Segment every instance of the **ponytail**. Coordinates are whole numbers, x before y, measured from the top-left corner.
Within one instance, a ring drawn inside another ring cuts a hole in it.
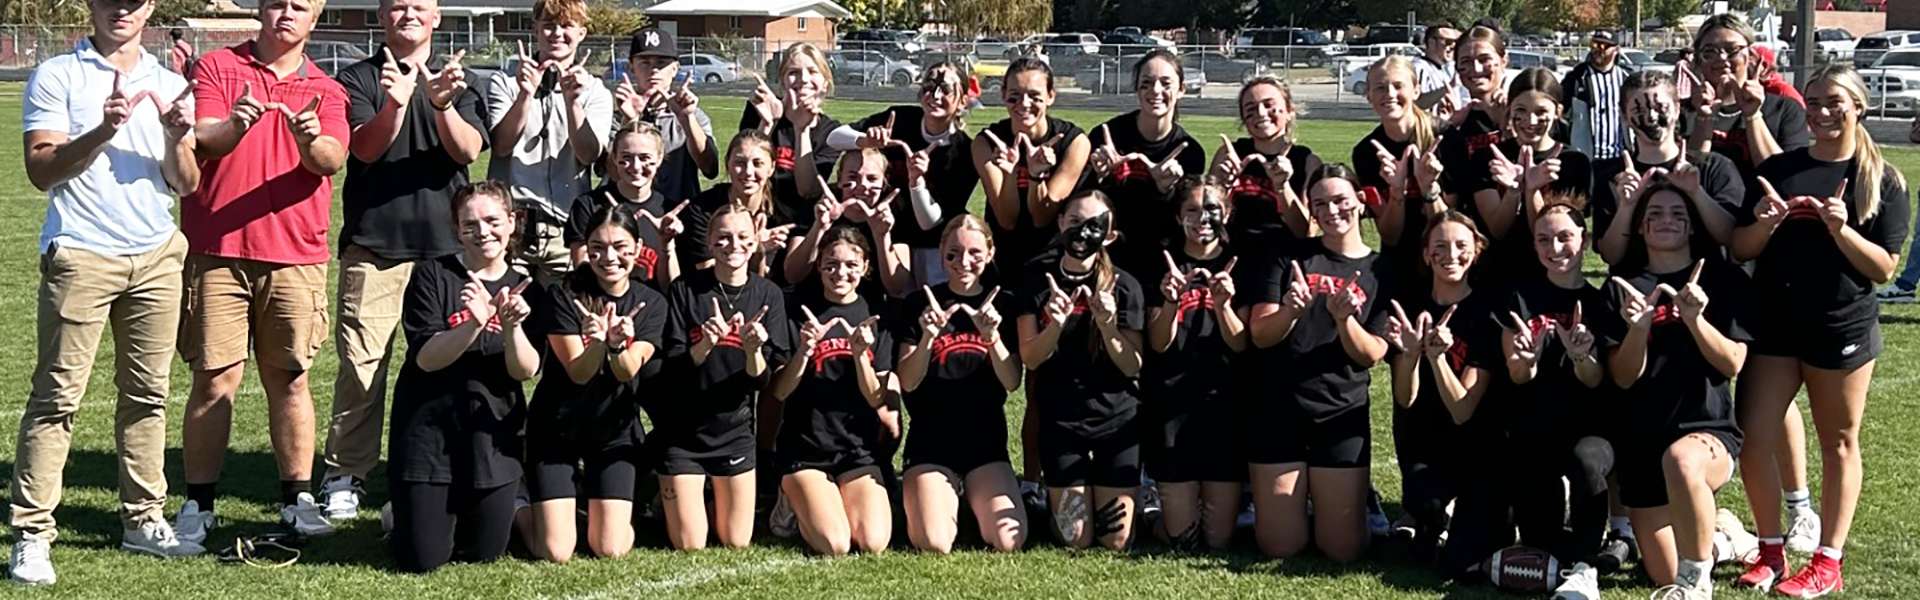
[[[1882,150],[1872,137],[1864,122],[1867,96],[1865,83],[1852,67],[1843,63],[1831,63],[1815,69],[1808,79],[1808,88],[1824,81],[1843,91],[1861,113],[1850,125],[1854,130],[1855,146],[1852,150],[1856,168],[1853,178],[1853,205],[1850,210],[1862,220],[1870,219],[1877,215],[1881,207],[1881,191],[1883,182],[1889,177],[1901,187],[1905,187],[1904,176],[1887,163]]]
[[[1422,153],[1430,152],[1435,145],[1436,129],[1434,119],[1428,112],[1417,107],[1410,107],[1409,112],[1414,124],[1410,140],[1416,149]],[[1370,68],[1370,75],[1376,75],[1382,78],[1400,76],[1404,76],[1409,83],[1416,86],[1419,81],[1417,69],[1411,59],[1402,55],[1391,55],[1375,62]]]

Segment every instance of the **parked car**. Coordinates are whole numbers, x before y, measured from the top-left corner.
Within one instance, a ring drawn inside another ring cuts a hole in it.
[[[1822,28],[1815,31],[1815,40],[1822,55],[1829,60],[1851,60],[1857,41],[1855,37],[1848,30],[1839,28]]]
[[[1255,77],[1269,72],[1269,67],[1256,61],[1241,59],[1235,59],[1223,53],[1211,51],[1187,52],[1181,55],[1184,73],[1200,72],[1208,83],[1242,83]]]
[[[1387,44],[1419,44],[1425,33],[1425,26],[1419,26],[1395,25],[1383,23],[1378,23],[1368,27],[1366,34],[1351,41],[1349,45],[1354,47]]]
[[[1324,67],[1332,57],[1344,54],[1347,50],[1347,46],[1334,43],[1322,32],[1298,28],[1247,29],[1234,39],[1234,57],[1259,61],[1267,64],[1290,63],[1281,65],[1303,64],[1311,68]]]
[[[868,29],[849,32],[842,34],[839,39],[842,45],[850,45],[853,49],[878,51],[887,54],[893,58],[901,58],[924,51],[924,47],[915,37],[914,33],[905,31],[878,29]]]
[[[1100,45],[1092,34],[1041,34],[1027,39],[1005,51],[1003,57],[1009,61],[1024,55],[1037,45],[1048,57],[1049,64],[1056,73],[1072,73],[1084,64],[1100,55]]]
[[[1637,70],[1666,73],[1670,75],[1674,73],[1675,68],[1674,64],[1661,63],[1643,50],[1631,48],[1623,48],[1620,52],[1620,58]]]
[[[1329,70],[1336,78],[1343,78],[1349,73],[1355,70],[1364,70],[1379,60],[1388,56],[1399,55],[1418,58],[1422,53],[1421,47],[1407,43],[1385,43],[1368,46],[1350,46],[1347,53],[1331,59]]]
[[[913,62],[893,59],[879,52],[860,50],[840,50],[827,53],[828,61],[837,83],[860,85],[876,85],[909,86],[919,79],[921,67]]]
[[[1014,43],[1001,36],[981,35],[972,40],[972,49],[975,55],[981,57],[998,57],[1005,56],[1008,50],[1014,47]]]
[[[1855,68],[1866,68],[1871,66],[1883,55],[1892,50],[1913,47],[1920,47],[1920,31],[1902,30],[1893,30],[1869,35],[1857,40],[1852,58]]]
[[[1540,52],[1524,51],[1511,51],[1507,54],[1510,68],[1518,70],[1534,67],[1543,67],[1563,75],[1570,70],[1570,66],[1563,66],[1560,59],[1554,55]]]
[[[1691,55],[1691,50],[1686,48],[1669,48],[1658,52],[1653,57],[1654,62],[1670,65],[1677,65],[1680,60],[1687,58]]]
[[[1142,54],[1147,51],[1157,48],[1173,49],[1173,44],[1169,41],[1161,40],[1136,32],[1125,32],[1117,30],[1099,35],[1101,46],[1100,54],[1111,56],[1118,56],[1130,54]]]
[[[1085,62],[1073,71],[1076,86],[1097,94],[1122,94],[1131,93],[1136,89],[1133,69],[1144,53],[1126,56],[1106,57]],[[1200,94],[1208,80],[1205,71],[1195,66],[1182,64],[1183,91],[1188,94]]]
[[[1920,109],[1920,49],[1895,50],[1882,55],[1872,66],[1861,73],[1868,87],[1869,113],[1901,116],[1912,116]]]
[[[702,53],[679,55],[678,60],[680,67],[675,77],[674,85],[678,85],[691,77],[694,82],[713,84],[737,81],[741,76],[739,65],[716,56]],[[628,59],[624,57],[616,57],[603,75],[603,82],[611,89],[618,86],[622,81],[622,74],[628,73]]]

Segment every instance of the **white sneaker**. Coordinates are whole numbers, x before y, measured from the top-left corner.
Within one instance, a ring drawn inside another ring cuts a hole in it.
[[[380,521],[383,534],[390,534],[394,527],[394,519],[392,503],[387,501],[381,508],[380,517]]]
[[[768,516],[768,529],[770,533],[779,538],[789,539],[798,534],[797,515],[793,510],[786,494],[783,492],[778,494],[778,498]]]
[[[1739,561],[1749,555],[1757,555],[1758,547],[1758,537],[1746,530],[1745,526],[1733,512],[1725,508],[1720,508],[1716,511],[1714,561],[1718,563]],[[1722,541],[1726,542],[1724,550],[1720,547]]]
[[[1801,508],[1789,511],[1789,525],[1786,538],[1788,547],[1791,551],[1798,553],[1812,553],[1818,546],[1822,526],[1819,515],[1810,508]]]
[[[161,557],[180,557],[201,554],[206,550],[202,544],[179,539],[173,527],[163,520],[155,518],[142,522],[136,529],[126,530],[123,534],[122,549],[127,551]]]
[[[280,511],[282,523],[297,534],[310,537],[328,535],[334,532],[333,526],[309,492],[301,492],[293,505],[282,506]]]
[[[332,521],[348,521],[357,518],[363,491],[357,480],[350,476],[340,476],[327,479],[323,484],[321,492],[325,501],[325,516]]]
[[[176,539],[186,543],[190,543],[204,547],[210,530],[216,527],[219,521],[212,510],[202,511],[195,500],[187,500],[177,516],[173,528]]]
[[[1553,595],[1553,600],[1600,600],[1600,595],[1597,580],[1597,569],[1583,562],[1574,564],[1572,568],[1562,571],[1562,582]]]
[[[1711,600],[1712,594],[1710,590],[1706,590],[1675,584],[1671,584],[1658,589],[1649,596],[1649,600]]]
[[[37,537],[23,535],[13,546],[9,566],[11,578],[18,583],[31,586],[50,585],[56,582],[56,575],[50,557],[50,541]]]

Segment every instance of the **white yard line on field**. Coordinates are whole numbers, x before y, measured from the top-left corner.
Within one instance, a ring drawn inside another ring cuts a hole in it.
[[[644,592],[670,592],[723,580],[772,574],[782,572],[814,562],[809,560],[789,558],[777,558],[762,562],[720,567],[702,567],[689,570],[663,579],[637,581],[620,588],[567,596],[566,600],[608,600],[616,598],[631,598],[640,596]]]

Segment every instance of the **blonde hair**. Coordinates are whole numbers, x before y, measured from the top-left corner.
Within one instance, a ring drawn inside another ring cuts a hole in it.
[[[822,96],[831,95],[834,90],[834,79],[829,61],[824,53],[817,47],[809,43],[802,42],[789,46],[781,52],[778,64],[780,68],[776,76],[783,78],[786,71],[796,58],[805,58],[813,62],[821,74],[824,81],[822,88]]]
[[[972,231],[980,233],[985,239],[987,246],[990,250],[995,248],[994,237],[991,230],[980,216],[969,213],[964,213],[950,221],[944,228],[941,237],[941,247],[951,243],[955,236],[962,231]]]
[[[586,4],[583,0],[532,0],[532,12],[535,21],[543,21],[569,25],[585,26],[588,21],[588,12]]]
[[[725,158],[730,163],[743,152],[758,151],[765,154],[771,162],[774,153],[772,140],[766,135],[757,130],[750,129],[739,132],[729,143]],[[752,206],[744,207],[754,212],[764,212],[770,207],[772,194],[771,189],[771,178],[769,178],[752,200]]]
[[[1887,163],[1881,148],[1874,140],[1864,123],[1867,93],[1865,84],[1853,67],[1843,63],[1830,63],[1815,69],[1809,76],[1807,89],[1824,82],[1836,87],[1846,94],[1859,112],[1849,125],[1854,128],[1854,145],[1853,152],[1856,168],[1853,178],[1853,205],[1851,209],[1861,220],[1872,219],[1880,210],[1882,182],[1889,176],[1901,187],[1906,187],[1903,175]]]
[[[1419,81],[1416,67],[1410,58],[1402,55],[1391,55],[1376,61],[1369,69],[1369,78],[1376,76],[1385,77],[1396,75],[1405,75],[1409,81],[1417,86]],[[1428,112],[1414,106],[1410,112],[1415,125],[1411,139],[1418,151],[1424,153],[1432,149],[1436,138],[1434,120]]]
[[[856,150],[844,152],[840,158],[835,168],[835,176],[842,180],[847,169],[857,164],[862,165],[869,164],[869,161],[876,161],[883,173],[891,169],[891,162],[882,151],[876,148],[860,148]]]
[[[1256,87],[1264,85],[1273,87],[1280,91],[1285,100],[1286,107],[1293,117],[1289,122],[1286,129],[1279,134],[1284,139],[1292,139],[1294,130],[1300,118],[1306,116],[1307,106],[1297,103],[1289,84],[1275,76],[1269,74],[1256,76],[1245,82],[1236,96],[1235,110],[1238,116],[1239,106],[1249,92]],[[1245,119],[1241,118],[1240,127],[1245,128]]]

